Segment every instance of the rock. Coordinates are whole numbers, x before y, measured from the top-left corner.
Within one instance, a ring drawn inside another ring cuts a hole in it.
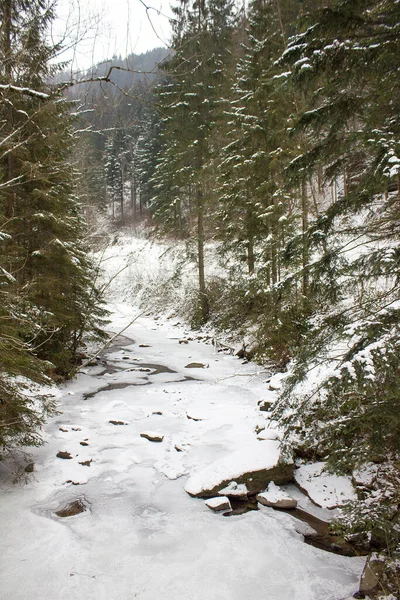
[[[256,496],[256,498],[259,503],[269,507],[285,509],[295,509],[297,505],[297,501],[289,496],[289,494],[271,482],[268,486],[267,490]]]
[[[156,433],[150,432],[144,432],[140,434],[140,437],[142,437],[152,442],[162,442],[164,438],[164,436]]]
[[[374,464],[371,463],[366,465],[361,469],[353,471],[352,476],[352,482],[354,486],[370,490],[374,489],[377,477],[378,471],[378,467]]]
[[[187,344],[189,343],[188,340],[184,339],[180,339],[182,340],[179,340],[179,344]]]
[[[68,429],[61,427],[59,427],[59,431],[64,432],[68,432]]]
[[[114,425],[116,426],[122,425],[120,426],[125,425],[129,424],[123,421],[114,420],[110,420],[109,423]]]
[[[193,417],[188,414],[186,415],[188,420],[192,420],[196,422],[202,421],[202,419],[200,418]]]
[[[282,435],[278,430],[274,429],[266,429],[264,430],[258,434],[257,439],[260,440],[280,440],[282,439]]]
[[[150,345],[146,344],[139,344],[139,348],[147,348],[151,347]]]
[[[263,431],[265,430],[265,426],[261,426],[257,425],[256,426],[254,430],[257,435]]]
[[[72,456],[69,452],[65,451],[59,451],[56,456],[59,458],[64,459],[70,459],[74,458]]]
[[[80,465],[90,467],[92,460],[91,458],[90,460],[82,461],[84,462],[79,462]]]
[[[70,503],[56,511],[55,514],[60,517],[67,517],[74,516],[78,514],[82,513],[87,510],[87,506],[85,504],[82,500],[78,499]]]
[[[34,470],[34,463],[32,462],[30,463],[28,463],[25,468],[25,472],[30,473],[32,473]]]
[[[302,535],[306,538],[309,538],[314,537],[318,535],[318,532],[307,523],[296,519],[294,526],[296,532]]]
[[[263,400],[262,400],[258,402],[259,409],[260,411],[269,412],[273,409],[274,403],[269,401]]]
[[[232,510],[231,505],[229,499],[225,496],[220,496],[222,497],[217,497],[211,498],[205,501],[206,506],[207,506],[212,510],[216,512],[227,510]]]
[[[192,368],[201,369],[206,368],[209,366],[203,363],[197,362],[191,362],[184,367],[187,368]]]
[[[382,575],[384,571],[385,565],[384,559],[377,554],[373,552],[368,558],[361,577],[359,591],[362,594],[368,594],[375,591],[380,584]]]
[[[88,446],[89,444],[87,443],[89,442],[84,441],[80,442],[80,445],[83,446]]]
[[[174,447],[177,452],[183,452],[182,448],[178,447],[180,446],[175,445]]]
[[[217,495],[222,496],[232,497],[240,499],[247,500],[248,496],[248,492],[247,488],[245,484],[239,484],[235,481],[231,481],[228,486],[219,491]]]
[[[72,427],[72,431],[79,432],[77,431],[81,431],[81,428],[77,427]]]
[[[280,454],[279,442],[275,440],[268,441],[256,441],[194,473],[186,482],[185,489],[188,494],[194,497],[214,497],[232,481],[238,484],[245,484],[250,495],[259,493],[265,489],[272,480],[277,484],[288,483],[293,479],[294,464],[282,462]]]
[[[161,416],[163,413],[160,411],[154,411],[153,410],[152,415],[157,415]]]

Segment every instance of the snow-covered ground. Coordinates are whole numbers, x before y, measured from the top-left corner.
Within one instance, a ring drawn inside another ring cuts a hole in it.
[[[13,484],[12,463],[0,462],[0,600],[157,600],[245,600],[337,600],[350,597],[357,590],[364,559],[338,556],[306,545],[296,529],[296,520],[289,515],[261,505],[259,511],[227,517],[210,510],[203,500],[191,498],[183,489],[190,476],[217,461],[226,460],[233,453],[257,443],[257,432],[267,425],[267,413],[259,411],[258,400],[275,401],[276,394],[265,381],[267,377],[260,368],[216,352],[212,345],[189,339],[194,335],[172,320],[141,316],[118,339],[107,355],[107,362],[92,366],[61,390],[60,413],[45,426],[46,445],[31,452],[34,469],[25,482]],[[138,310],[126,305],[115,306],[111,329],[119,332],[132,320]],[[66,518],[56,515],[75,500],[84,512]],[[162,442],[151,442],[140,434],[162,437]],[[201,363],[205,368],[186,368],[189,363]]]

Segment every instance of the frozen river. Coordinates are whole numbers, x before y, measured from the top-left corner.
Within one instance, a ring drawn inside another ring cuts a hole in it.
[[[46,445],[31,452],[34,469],[25,482],[13,483],[13,463],[0,462],[0,600],[12,600],[178,600],[337,600],[350,597],[356,591],[365,560],[334,555],[305,544],[291,516],[266,508],[227,518],[210,510],[202,500],[189,497],[184,490],[184,483],[192,472],[255,441],[255,428],[263,425],[265,417],[256,404],[259,399],[275,399],[255,365],[244,365],[236,358],[216,353],[213,347],[193,339],[176,323],[141,317],[118,338],[104,359],[61,389],[60,413],[45,426]],[[111,330],[118,332],[132,319],[132,308],[116,307]],[[158,444],[141,436],[142,432],[163,437]],[[84,511],[63,518],[72,506]],[[202,363],[206,368],[185,368],[191,362]]]

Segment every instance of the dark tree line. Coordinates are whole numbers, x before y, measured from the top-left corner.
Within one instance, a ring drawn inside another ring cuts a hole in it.
[[[55,410],[52,395],[40,393],[38,386],[70,375],[78,363],[85,337],[102,338],[101,324],[106,314],[101,305],[93,268],[84,245],[85,226],[76,189],[77,171],[71,155],[74,127],[70,104],[57,86],[49,84],[56,68],[48,66],[60,48],[46,43],[47,28],[54,16],[52,6],[47,0],[1,0],[0,7],[0,314],[0,449],[14,445],[29,445],[41,442],[38,428],[45,416]]]

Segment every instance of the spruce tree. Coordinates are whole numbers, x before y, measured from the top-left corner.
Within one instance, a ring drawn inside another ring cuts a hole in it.
[[[400,157],[399,85],[398,72],[400,44],[400,9],[398,3],[370,1],[364,2],[337,0],[312,15],[307,29],[292,40],[283,57],[284,68],[292,67],[291,82],[299,89],[314,90],[307,98],[308,106],[300,115],[294,132],[306,132],[314,143],[292,162],[289,171],[293,177],[322,170],[325,180],[339,178],[340,194],[327,202],[318,219],[310,225],[307,234],[314,257],[309,273],[316,298],[325,309],[322,316],[308,324],[310,331],[299,352],[291,380],[278,409],[288,427],[297,426],[302,433],[304,445],[337,465],[350,469],[355,465],[382,456],[399,455],[399,396],[395,383],[399,370],[399,241],[398,213]],[[312,379],[319,384],[301,387],[310,369],[320,376]],[[288,406],[295,410],[288,414]]]
[[[224,69],[229,61],[234,21],[233,4],[232,0],[222,0],[217,2],[181,2],[174,10],[176,18],[173,31],[173,46],[175,53],[165,64],[165,69],[170,78],[168,82],[162,89],[160,96],[161,111],[164,126],[161,140],[163,148],[155,181],[155,196],[152,203],[158,207],[158,212],[181,228],[185,226],[196,231],[199,290],[199,321],[207,319],[208,307],[205,274],[204,247],[207,230],[206,223],[208,210],[214,198],[213,146],[212,137],[220,111],[219,102],[225,88],[226,74]]]
[[[33,398],[23,392],[31,381],[45,382],[45,373],[52,369],[61,376],[70,374],[78,360],[85,332],[97,338],[104,336],[99,326],[105,314],[99,303],[99,294],[92,280],[93,270],[82,242],[85,229],[74,187],[76,175],[70,156],[73,128],[69,105],[60,92],[48,83],[53,71],[48,62],[58,50],[46,43],[46,30],[53,16],[52,7],[44,0],[6,0],[0,4],[2,28],[0,34],[0,75],[1,147],[0,228],[3,233],[0,243],[0,263],[3,281],[2,296],[4,300],[0,324],[0,337],[2,341],[1,378],[4,397],[2,408],[2,430],[8,432],[2,443],[35,443],[39,440],[35,427],[51,407],[44,396],[38,395],[37,407],[43,407],[35,411]],[[24,384],[17,387],[15,377],[24,376]]]

